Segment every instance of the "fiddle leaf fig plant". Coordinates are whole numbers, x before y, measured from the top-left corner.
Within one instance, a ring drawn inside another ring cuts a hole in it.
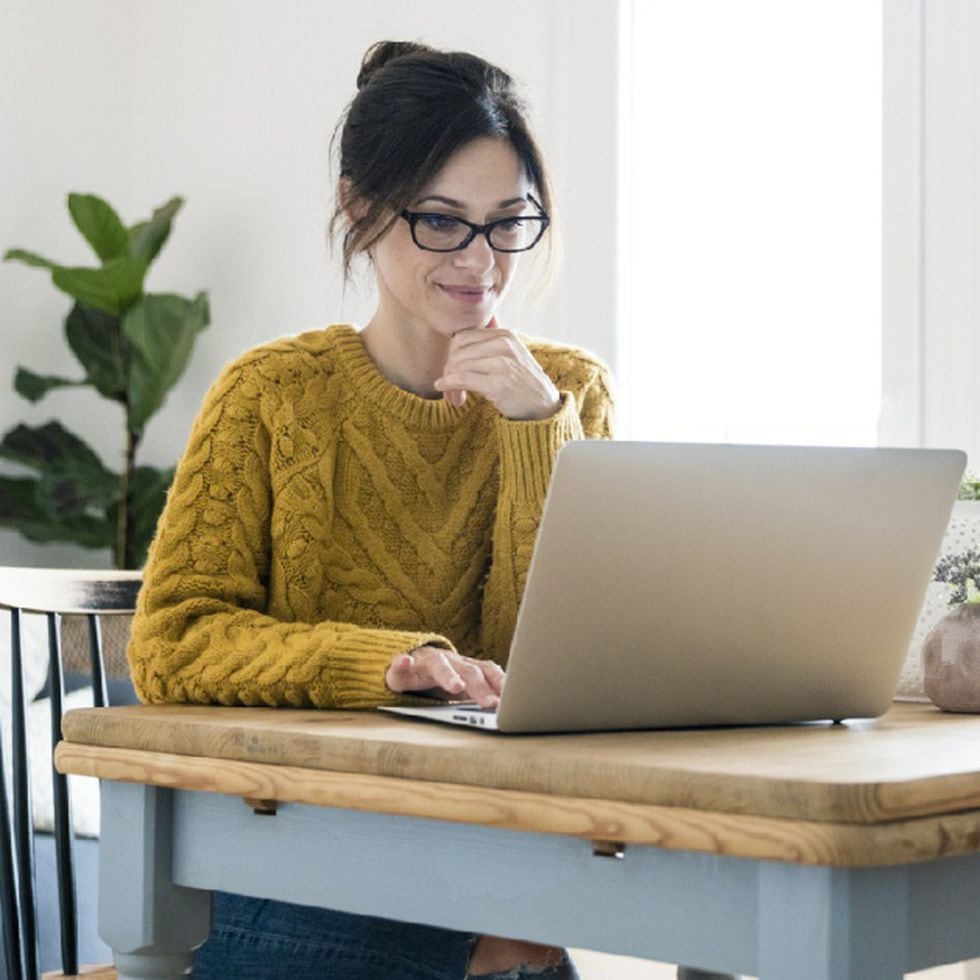
[[[80,377],[62,377],[17,367],[13,388],[30,403],[38,402],[54,389],[86,386],[122,407],[121,469],[109,469],[90,446],[55,419],[35,428],[20,423],[0,438],[0,458],[30,472],[29,476],[0,475],[0,525],[15,529],[32,542],[68,541],[90,548],[111,548],[115,567],[133,569],[142,566],[175,470],[136,464],[136,455],[147,425],[187,367],[197,336],[211,321],[206,292],[189,299],[175,294],[154,294],[143,291],[147,272],[168,238],[183,199],[175,197],[154,211],[151,218],[127,228],[113,208],[96,195],[71,193],[67,205],[73,222],[101,262],[97,267],[67,267],[20,248],[7,251],[3,259],[50,271],[51,283],[74,300],[64,324],[65,340],[83,370]]]

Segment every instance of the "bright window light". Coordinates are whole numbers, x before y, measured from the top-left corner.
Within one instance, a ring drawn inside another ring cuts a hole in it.
[[[882,16],[881,0],[739,0],[633,0],[629,198],[626,202],[630,266],[627,305],[629,324],[623,374],[626,438],[665,440],[856,445],[875,445],[881,391],[880,368]]]

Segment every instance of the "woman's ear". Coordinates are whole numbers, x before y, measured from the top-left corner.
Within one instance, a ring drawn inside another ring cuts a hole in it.
[[[368,203],[358,196],[352,180],[345,176],[340,178],[337,192],[338,200],[347,220],[349,226],[353,226],[365,216],[368,210]]]

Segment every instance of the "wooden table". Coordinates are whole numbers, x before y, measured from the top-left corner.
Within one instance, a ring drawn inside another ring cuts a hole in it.
[[[102,778],[101,923],[123,977],[179,977],[209,930],[210,890],[219,889],[402,919],[752,974],[767,980],[895,980],[907,971],[980,956],[980,718],[946,714],[926,705],[898,704],[881,720],[779,727],[549,736],[497,736],[371,713],[177,706],[93,709],[69,712],[55,757],[59,770]]]

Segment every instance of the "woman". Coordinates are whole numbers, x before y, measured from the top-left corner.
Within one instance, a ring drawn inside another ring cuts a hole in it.
[[[343,229],[345,275],[358,255],[368,257],[377,282],[378,307],[364,330],[338,325],[278,340],[249,351],[227,367],[206,397],[178,471],[149,556],[128,655],[138,691],[145,701],[364,708],[431,697],[471,697],[487,707],[496,704],[540,512],[556,453],[567,440],[611,437],[610,373],[597,357],[580,350],[527,338],[498,325],[494,311],[512,283],[520,254],[547,240],[552,197],[547,170],[509,75],[475,56],[385,41],[367,51],[341,130],[338,204],[331,227]],[[424,978],[577,976],[563,949],[220,894],[215,896],[212,937],[197,954],[196,977]]]

